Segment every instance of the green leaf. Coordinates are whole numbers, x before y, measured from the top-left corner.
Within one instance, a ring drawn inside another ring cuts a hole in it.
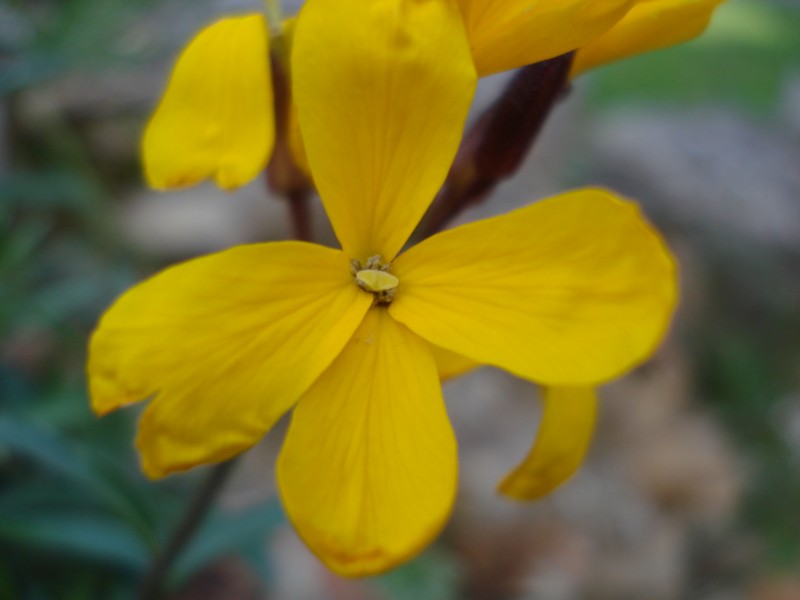
[[[52,229],[51,223],[44,219],[28,220],[4,233],[4,239],[0,249],[0,273],[4,274],[20,266],[26,261],[30,259]]]
[[[108,507],[134,525],[145,539],[151,539],[152,535],[149,524],[136,505],[125,493],[102,476],[102,468],[89,456],[78,452],[54,433],[19,419],[0,417],[0,451],[4,446],[6,451],[24,456],[36,462],[76,484],[84,487]]]
[[[5,514],[0,522],[0,538],[4,543],[37,552],[45,551],[57,555],[115,565],[137,571],[143,570],[148,563],[149,555],[145,547],[124,523],[109,517],[76,513],[55,512],[53,513],[16,514],[11,518]]]
[[[265,548],[265,540],[277,527],[285,522],[279,503],[274,499],[264,506],[233,515],[214,514],[201,529],[192,543],[178,560],[172,574],[172,583],[178,584],[218,558],[234,553],[241,553],[255,544]]]
[[[85,177],[75,172],[63,168],[59,169],[42,169],[35,171],[25,171],[13,172],[0,177],[0,195],[4,200],[2,209],[7,212],[12,208],[41,211],[62,210],[78,214],[90,211],[96,205],[94,201],[96,193]]]
[[[14,584],[10,567],[7,565],[0,563],[0,600],[15,600],[19,596],[15,593]]]

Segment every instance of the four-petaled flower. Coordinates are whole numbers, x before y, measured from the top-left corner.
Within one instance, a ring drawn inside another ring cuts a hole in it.
[[[100,414],[151,397],[140,421],[137,442],[144,470],[151,478],[229,458],[258,442],[283,414],[295,407],[278,464],[279,487],[286,512],[305,542],[333,571],[350,576],[381,572],[415,555],[439,532],[451,510],[457,486],[457,450],[441,393],[439,365],[455,357],[503,368],[518,376],[561,391],[565,402],[585,397],[588,388],[618,376],[648,357],[665,334],[676,300],[675,266],[665,244],[632,204],[596,188],[573,192],[500,216],[440,233],[404,251],[403,247],[443,181],[457,149],[477,77],[462,19],[455,3],[442,0],[350,0],[346,8],[329,0],[309,0],[297,21],[292,57],[293,91],[309,164],[342,250],[302,242],[274,242],[239,247],[174,266],[129,290],[105,313],[92,337],[88,370],[93,408]]]

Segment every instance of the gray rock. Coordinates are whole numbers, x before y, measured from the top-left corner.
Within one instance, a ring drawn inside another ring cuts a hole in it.
[[[695,234],[737,239],[740,244],[754,243],[772,249],[800,252],[800,143],[779,132],[753,123],[734,113],[706,110],[655,113],[651,111],[633,112],[628,110],[617,112],[599,121],[592,131],[591,146],[596,171],[602,180],[618,191],[633,196],[657,219]]]

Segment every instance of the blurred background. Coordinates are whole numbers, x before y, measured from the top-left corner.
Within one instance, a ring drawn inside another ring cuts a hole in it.
[[[446,396],[461,448],[461,486],[454,516],[441,538],[415,561],[386,576],[350,582],[333,576],[307,552],[281,514],[272,466],[284,431],[281,426],[241,460],[218,505],[170,576],[175,598],[404,600],[613,599],[793,600],[800,597],[800,2],[796,0],[728,0],[704,37],[683,46],[627,60],[582,77],[556,111],[519,175],[501,186],[491,200],[463,214],[461,221],[495,214],[580,184],[603,184],[639,201],[680,257],[684,300],[670,337],[652,362],[604,389],[599,428],[584,469],[546,500],[526,506],[506,501],[493,492],[498,480],[526,454],[541,408],[529,385],[493,369],[482,369],[446,385]],[[289,237],[289,219],[284,201],[269,196],[261,180],[231,195],[207,186],[165,195],[144,187],[138,156],[139,138],[179,48],[215,15],[260,6],[259,2],[208,0],[0,0],[0,599],[127,599],[206,473],[204,469],[153,484],[142,477],[132,448],[136,409],[98,420],[89,412],[83,376],[87,337],[102,310],[124,289],[166,264],[238,243]],[[497,95],[507,76],[482,81],[475,112]],[[314,208],[316,240],[334,243],[318,204]],[[301,3],[283,2],[289,14]]]

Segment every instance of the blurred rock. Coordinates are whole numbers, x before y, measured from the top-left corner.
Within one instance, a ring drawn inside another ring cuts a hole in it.
[[[800,71],[796,71],[786,78],[782,91],[779,109],[779,113],[782,120],[787,123],[795,135],[800,136]]]
[[[348,579],[339,577],[328,570],[308,549],[288,526],[272,539],[270,556],[274,557],[276,578],[271,591],[270,600],[318,600],[323,598],[327,600],[380,600],[384,596],[375,590],[368,580]]]
[[[260,179],[247,186],[231,193],[222,192],[211,184],[206,184],[189,189],[164,193],[145,190],[141,190],[122,203],[117,212],[118,227],[129,242],[141,251],[164,259],[178,259],[227,248],[237,244],[288,238],[290,229],[288,210],[283,200],[270,195]],[[321,242],[336,245],[320,203],[312,202],[311,209],[315,238]]]
[[[208,184],[185,190],[164,193],[142,190],[123,203],[118,211],[118,225],[126,239],[140,250],[152,255],[168,258],[181,258],[223,249],[244,242],[285,237],[288,218],[284,207],[280,202],[264,197],[258,181],[229,195]]]
[[[737,239],[739,244],[753,243],[763,247],[800,252],[800,198],[796,192],[800,187],[800,143],[780,131],[755,124],[732,112],[704,110],[655,113],[651,110],[638,112],[631,110],[617,112],[598,121],[591,131],[591,150],[597,172],[602,180],[618,191],[636,198],[660,222],[700,235]]]
[[[587,461],[580,472],[552,495],[534,504],[522,504],[499,497],[494,491],[497,482],[525,455],[534,437],[538,419],[538,400],[533,386],[494,369],[482,369],[449,383],[445,389],[450,413],[460,443],[461,479],[459,499],[448,537],[464,562],[470,599],[531,598],[550,600],[590,598],[641,598],[670,600],[680,598],[692,579],[688,561],[693,537],[703,531],[725,531],[734,515],[743,485],[734,451],[716,420],[695,408],[688,365],[676,344],[668,345],[651,364],[604,390],[599,427]],[[720,536],[727,544],[736,544],[735,538]]]
[[[52,119],[53,115],[64,115],[70,118],[82,120],[105,119],[132,111],[146,114],[156,101],[164,83],[163,77],[159,70],[151,68],[130,68],[109,72],[75,72],[66,77],[55,79],[26,90],[20,94],[20,111],[17,118],[33,122]]]
[[[736,462],[734,451],[721,426],[712,416],[687,405],[691,387],[688,366],[682,354],[673,343],[663,349],[656,360],[645,368],[610,386],[606,392],[605,414],[610,449],[625,467],[636,486],[664,512],[702,520],[706,525],[729,520],[733,515],[743,488],[742,466]]]

